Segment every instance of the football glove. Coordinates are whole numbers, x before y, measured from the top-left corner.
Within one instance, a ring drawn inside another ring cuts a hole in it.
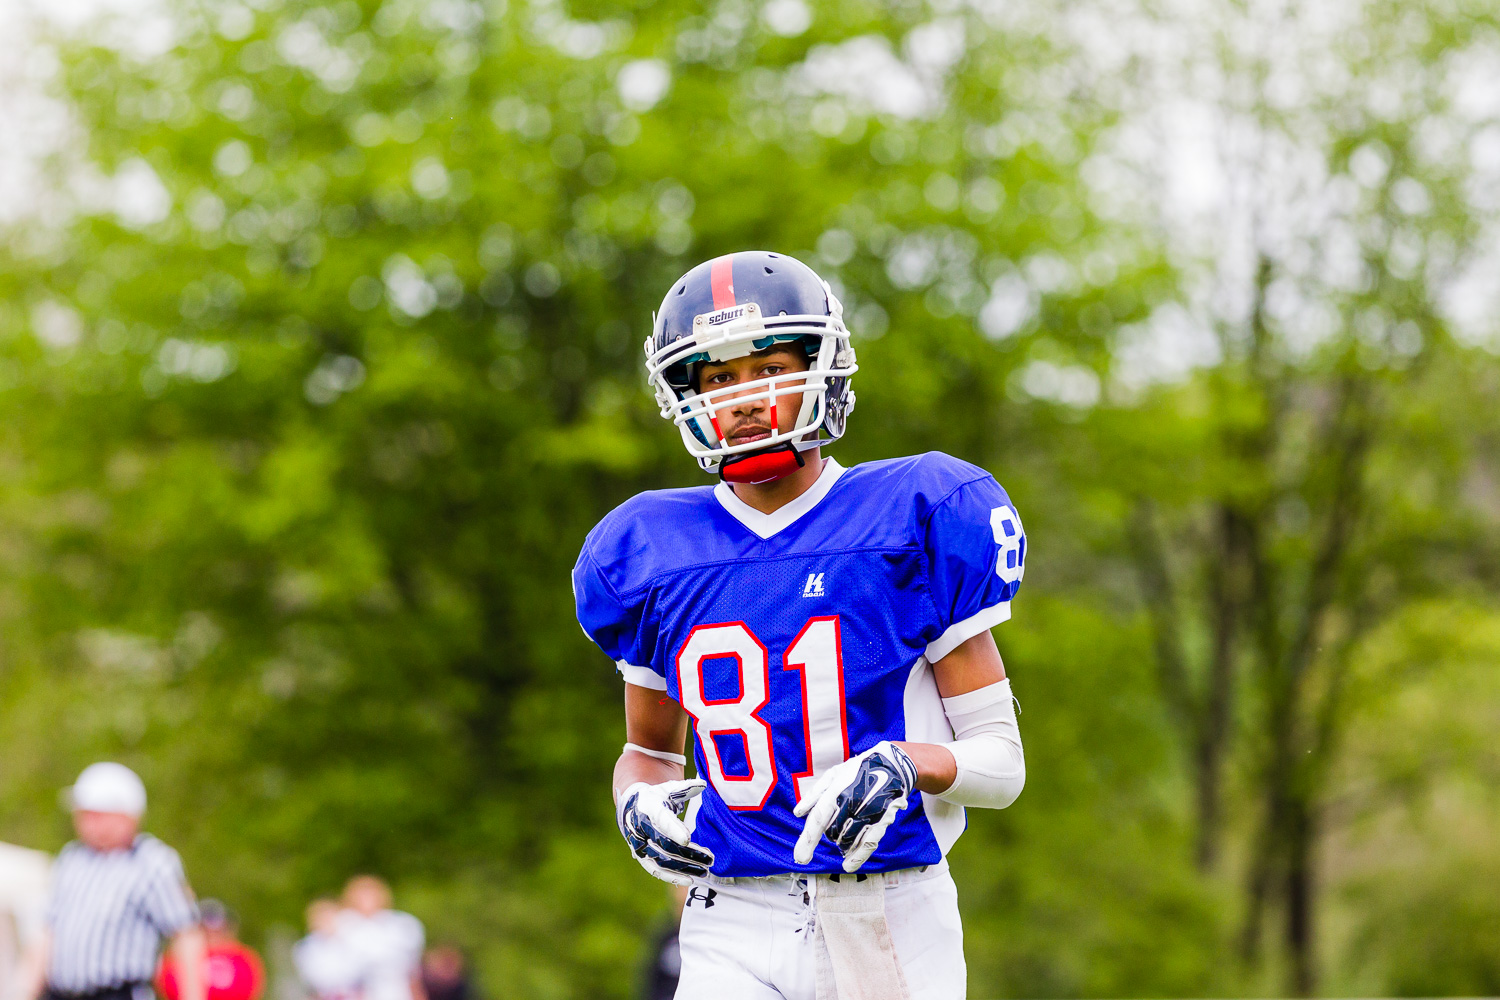
[[[889,741],[882,741],[872,748],[833,767],[820,776],[793,811],[797,817],[806,817],[804,828],[794,848],[794,858],[798,864],[810,863],[820,837],[827,835],[844,856],[843,869],[850,874],[857,871],[875,851],[885,831],[908,802],[908,795],[916,789],[918,777],[915,765],[906,753]]]
[[[678,885],[689,886],[694,877],[707,875],[715,857],[711,852],[691,842],[690,833],[682,817],[691,800],[704,790],[706,784],[702,779],[669,781],[657,784],[638,782],[626,788],[620,795],[617,817],[619,827],[632,852],[643,867],[656,878]]]

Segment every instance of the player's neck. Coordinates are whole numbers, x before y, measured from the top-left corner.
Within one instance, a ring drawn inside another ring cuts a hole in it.
[[[819,447],[802,453],[805,464],[794,472],[775,480],[758,484],[735,483],[730,485],[737,497],[749,506],[764,514],[770,514],[801,496],[817,482],[823,470],[823,461]]]

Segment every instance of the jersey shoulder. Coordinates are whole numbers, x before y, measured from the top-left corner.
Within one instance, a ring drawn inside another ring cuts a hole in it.
[[[862,497],[879,497],[908,507],[918,523],[925,522],[931,511],[964,486],[976,482],[994,482],[992,475],[982,468],[939,451],[931,451],[917,455],[862,463],[848,470],[849,486]]]
[[[144,833],[139,835],[132,851],[138,859],[154,867],[171,871],[181,867],[180,856],[176,850],[151,834]]]
[[[659,574],[679,567],[697,548],[687,542],[712,522],[719,508],[711,486],[646,491],[622,503],[603,518],[587,536],[580,558],[590,560],[616,591],[621,594],[634,590]]]
[[[389,919],[392,926],[403,933],[421,936],[424,932],[424,928],[419,918],[414,915],[404,911],[389,910]]]

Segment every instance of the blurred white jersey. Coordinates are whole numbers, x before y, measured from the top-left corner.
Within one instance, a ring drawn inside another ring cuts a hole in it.
[[[44,927],[44,912],[49,888],[51,859],[44,853],[0,843],[0,1000],[10,1000],[12,993],[19,999],[19,973],[21,957],[40,935]]]
[[[359,958],[351,947],[337,934],[322,934],[314,932],[301,940],[294,946],[292,954],[294,964],[300,979],[318,1000],[357,1000],[361,993],[363,972]]]
[[[714,877],[695,881],[684,909],[679,936],[682,966],[676,998],[683,1000],[814,1000],[818,995],[817,887],[807,883],[829,876],[781,875],[730,879]],[[884,910],[892,944],[911,1000],[963,1000],[966,994],[966,972],[956,888],[945,861],[927,867],[866,876],[884,882]]]
[[[367,917],[346,909],[338,918],[337,935],[352,953],[360,968],[363,1000],[413,1000],[410,981],[418,973],[425,940],[423,925],[414,916],[400,911],[384,910]]]

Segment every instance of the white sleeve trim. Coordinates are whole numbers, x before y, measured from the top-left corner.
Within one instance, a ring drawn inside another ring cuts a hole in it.
[[[939,637],[926,647],[925,655],[929,663],[937,663],[965,641],[1008,620],[1011,614],[1009,601],[1004,601],[983,610],[967,619],[953,624]]]
[[[664,692],[667,688],[666,680],[648,667],[634,666],[621,659],[616,665],[625,682],[638,686]]]

